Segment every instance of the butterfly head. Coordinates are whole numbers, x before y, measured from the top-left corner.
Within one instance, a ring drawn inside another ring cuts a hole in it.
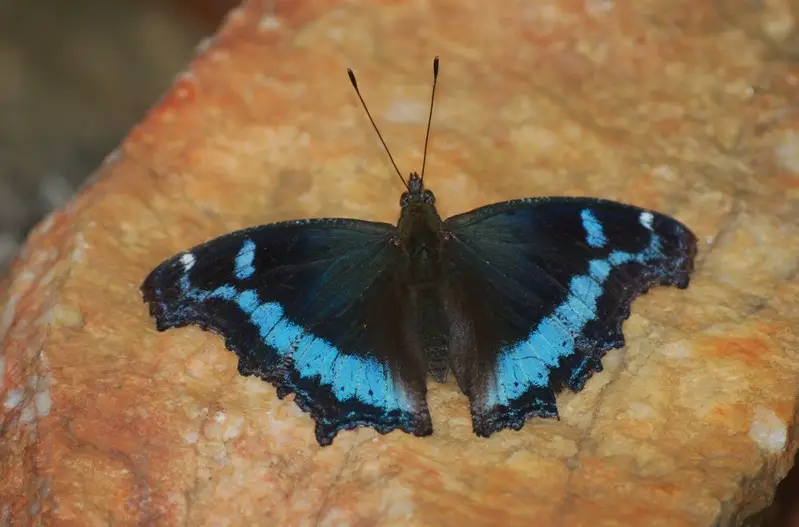
[[[424,188],[424,184],[422,179],[418,173],[412,172],[409,177],[408,182],[407,191],[401,195],[400,204],[403,208],[412,203],[423,203],[431,205],[435,205],[435,197],[432,191]]]

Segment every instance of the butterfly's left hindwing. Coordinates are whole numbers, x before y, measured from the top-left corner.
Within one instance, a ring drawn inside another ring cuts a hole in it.
[[[320,444],[330,444],[339,430],[369,425],[383,434],[396,428],[418,435],[431,434],[432,428],[425,398],[426,389],[424,364],[403,352],[402,324],[407,306],[402,291],[393,274],[396,247],[390,242],[396,228],[387,224],[347,220],[307,220],[261,226],[225,235],[168,259],[153,270],[142,285],[142,293],[159,330],[195,324],[224,336],[228,348],[239,356],[239,371],[245,375],[255,375],[275,385],[280,398],[292,392],[298,405],[316,420],[316,437]]]
[[[474,431],[484,437],[504,428],[520,429],[528,416],[557,417],[554,394],[565,387],[578,392],[590,376],[601,369],[600,360],[608,349],[623,346],[622,323],[628,317],[631,301],[653,285],[687,286],[696,250],[696,237],[684,226],[668,216],[611,201],[575,198],[541,198],[500,203],[450,218],[444,224],[449,236],[444,248],[448,279],[445,303],[450,325],[450,362],[459,384],[470,399]]]

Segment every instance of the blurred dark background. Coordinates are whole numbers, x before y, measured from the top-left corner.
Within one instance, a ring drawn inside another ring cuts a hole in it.
[[[49,211],[67,201],[81,182],[123,138],[130,127],[139,121],[195,53],[196,45],[215,31],[228,11],[239,3],[229,0],[0,0],[0,275],[7,268],[28,231]],[[795,469],[779,487],[776,504],[746,521],[747,526],[778,527],[799,527],[799,474]]]
[[[0,274],[6,269],[27,232],[49,211],[65,202],[81,182],[120,141],[132,125],[141,119],[147,110],[170,85],[173,78],[193,56],[196,45],[218,27],[227,11],[238,3],[233,0],[0,0]]]

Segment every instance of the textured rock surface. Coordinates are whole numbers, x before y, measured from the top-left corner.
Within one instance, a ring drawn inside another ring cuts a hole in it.
[[[58,524],[323,525],[733,525],[766,504],[794,453],[799,357],[795,328],[799,322],[799,87],[794,13],[749,2],[504,2],[370,2],[329,5],[325,2],[251,2],[231,15],[226,26],[74,201],[36,228],[3,290],[1,382],[0,518],[22,522],[31,517]],[[688,223],[702,240],[695,279],[688,291],[660,288],[636,301],[625,329],[628,346],[611,352],[584,392],[559,396],[561,421],[532,421],[520,432],[503,432],[486,441],[472,436],[466,401],[454,385],[432,386],[429,398],[436,434],[426,439],[363,430],[342,433],[331,447],[321,449],[314,443],[311,420],[262,381],[237,375],[236,360],[217,337],[192,328],[156,334],[138,293],[139,283],[154,265],[174,252],[237,227],[295,217],[337,215],[393,221],[400,189],[343,73],[351,65],[402,169],[419,167],[429,86],[429,60],[437,53],[442,58],[442,75],[427,175],[445,216],[504,198],[551,194],[597,195],[663,210]]]

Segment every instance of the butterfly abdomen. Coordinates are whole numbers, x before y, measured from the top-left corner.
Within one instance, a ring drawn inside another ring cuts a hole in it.
[[[414,346],[426,366],[428,372],[436,382],[445,382],[449,371],[448,348],[449,342],[446,319],[441,300],[440,287],[438,285],[428,287],[424,286],[415,288],[410,291],[411,306],[413,314],[409,324],[408,333],[411,337]]]

